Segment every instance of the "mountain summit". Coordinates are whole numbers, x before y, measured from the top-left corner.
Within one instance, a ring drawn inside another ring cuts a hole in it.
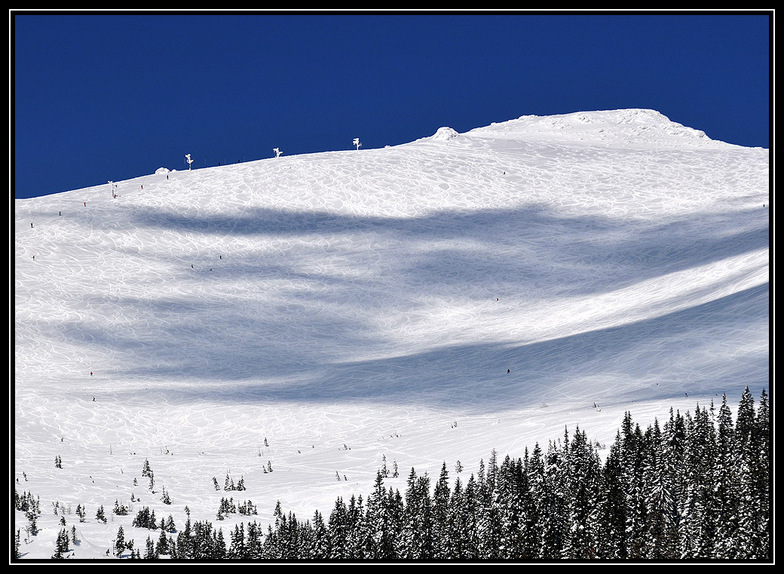
[[[725,147],[731,144],[710,139],[703,131],[687,127],[671,120],[655,110],[643,109],[623,109],[602,111],[580,112],[549,116],[522,116],[517,119],[471,130],[470,134],[532,141],[570,143],[574,145],[587,144],[631,148],[677,149],[685,147]]]

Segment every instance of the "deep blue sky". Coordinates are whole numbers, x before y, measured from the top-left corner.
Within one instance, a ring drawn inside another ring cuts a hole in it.
[[[460,132],[529,114],[542,115],[620,108],[652,108],[681,124],[705,131],[709,137],[741,145],[770,147],[770,14],[434,14],[140,14],[35,14],[11,13],[13,185],[16,199],[59,192],[153,173],[158,168],[187,169],[183,154],[191,153],[195,168],[273,157],[272,147],[280,147],[285,155],[352,149],[352,139],[359,136],[365,149],[411,142],[447,125]]]

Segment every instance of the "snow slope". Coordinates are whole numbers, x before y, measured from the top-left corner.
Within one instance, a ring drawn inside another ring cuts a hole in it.
[[[275,158],[190,171],[163,171],[117,183],[115,199],[109,184],[15,202],[13,479],[16,488],[41,497],[40,533],[21,545],[24,558],[50,558],[61,524],[51,508],[58,501],[81,539],[71,556],[78,559],[103,558],[121,524],[139,548],[157,533],[131,527],[134,512],[145,505],[182,526],[187,505],[193,520],[209,520],[229,533],[240,515],[215,522],[221,497],[253,501],[261,523],[270,520],[276,501],[303,520],[319,509],[327,519],[337,496],[367,495],[383,460],[399,465],[401,493],[410,468],[436,477],[444,460],[451,472],[460,459],[465,480],[492,451],[517,457],[579,425],[591,439],[611,443],[626,410],[643,426],[668,417],[669,409],[691,410],[725,394],[734,406],[747,384],[756,397],[769,380],[769,150],[727,145],[650,110],[631,109],[521,118],[462,133],[443,127],[432,136],[399,146]],[[245,492],[215,491],[227,474],[246,483]],[[157,493],[151,494],[141,473],[145,459],[154,471]],[[128,516],[111,515],[115,500],[132,507]],[[85,524],[71,514],[79,503],[88,509]],[[93,519],[100,504],[107,510],[107,525]],[[171,495],[170,507],[160,501],[160,487]],[[17,512],[15,528],[25,529],[26,518]]]

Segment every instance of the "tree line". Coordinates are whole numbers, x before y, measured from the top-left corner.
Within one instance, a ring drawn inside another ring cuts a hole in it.
[[[276,505],[273,524],[264,529],[257,522],[236,525],[228,540],[207,521],[190,524],[163,548],[170,558],[210,560],[363,561],[524,561],[601,560],[669,561],[674,560],[738,560],[765,561],[771,558],[770,455],[770,418],[767,394],[763,390],[757,406],[747,386],[742,396],[734,420],[725,395],[720,406],[697,407],[693,415],[670,411],[668,420],[661,425],[657,420],[643,431],[628,411],[603,461],[598,447],[579,428],[542,448],[539,444],[519,458],[506,457],[499,461],[495,450],[464,483],[458,475],[451,483],[445,462],[431,489],[431,478],[411,469],[404,494],[384,484],[384,474],[379,470],[371,493],[337,500],[327,520],[318,510],[311,519],[303,521]]]
[[[734,420],[725,395],[718,409],[714,404],[683,414],[672,410],[663,425],[657,419],[643,431],[627,411],[609,450],[592,441],[579,428],[542,448],[538,443],[521,457],[499,460],[495,449],[468,479],[450,478],[445,462],[436,481],[411,469],[404,493],[383,484],[387,474],[379,470],[371,493],[337,499],[327,519],[317,510],[311,519],[303,520],[275,505],[274,522],[265,527],[255,521],[237,524],[227,537],[208,521],[190,521],[190,512],[183,530],[161,529],[157,543],[149,537],[144,552],[117,538],[114,555],[139,559],[311,561],[557,561],[565,560],[660,561],[686,560],[769,561],[771,557],[771,438],[768,396],[763,389],[757,406],[747,386],[742,395]],[[35,501],[28,495],[17,498],[17,507],[34,507]]]

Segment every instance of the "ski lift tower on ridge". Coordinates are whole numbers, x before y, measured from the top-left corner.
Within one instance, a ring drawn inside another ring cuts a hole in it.
[[[191,164],[192,164],[194,160],[191,158],[191,154],[185,154],[186,162],[188,163],[189,167],[189,172],[191,169]]]
[[[359,138],[354,138],[353,143],[353,144],[356,148],[358,150],[361,145],[360,140]]]

